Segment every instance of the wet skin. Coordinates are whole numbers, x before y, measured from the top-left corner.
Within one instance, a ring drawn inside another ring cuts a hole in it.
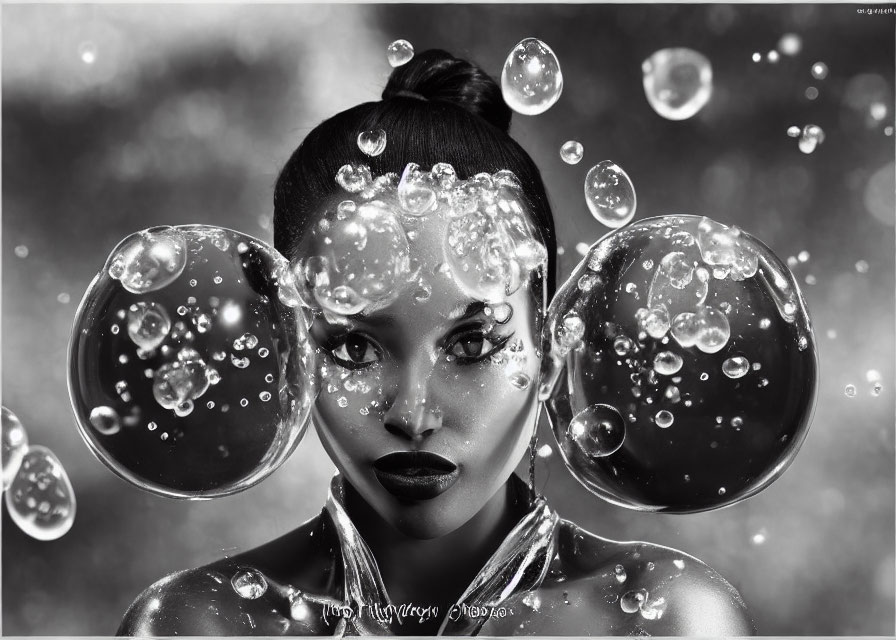
[[[526,506],[514,500],[506,482],[526,450],[536,418],[538,382],[542,361],[537,352],[536,305],[528,286],[507,297],[514,313],[503,325],[492,320],[485,308],[436,269],[443,259],[444,220],[426,219],[411,247],[433,292],[425,303],[415,299],[415,286],[409,286],[387,307],[359,317],[317,315],[311,328],[312,339],[322,350],[322,391],[313,409],[313,420],[326,451],[346,480],[346,509],[377,560],[386,589],[394,603],[436,604],[444,614],[422,623],[408,620],[395,634],[435,634],[449,606],[454,603],[523,514]],[[703,563],[664,548],[603,540],[564,522],[552,570],[541,589],[542,611],[535,612],[520,603],[510,603],[516,614],[486,623],[485,634],[626,634],[640,621],[653,634],[749,635],[753,628],[735,591]],[[335,619],[323,620],[322,606],[314,605],[305,620],[291,620],[286,585],[324,597],[341,598],[342,578],[338,545],[324,514],[270,544],[199,569],[174,574],[144,591],[128,612],[118,633],[132,635],[333,634]],[[456,479],[438,495],[423,500],[397,495],[378,479],[374,463],[389,453],[429,451],[456,465]],[[662,618],[652,621],[621,611],[619,602],[609,603],[605,584],[624,590],[643,587],[671,602]],[[229,580],[239,566],[254,566],[268,577],[271,586],[261,598],[245,601],[230,588]],[[507,358],[530,380],[522,389],[508,376]],[[628,582],[619,585],[612,571],[618,562],[626,565]],[[687,558],[684,570],[673,566],[671,556]],[[655,563],[653,572],[646,569],[648,559]]]

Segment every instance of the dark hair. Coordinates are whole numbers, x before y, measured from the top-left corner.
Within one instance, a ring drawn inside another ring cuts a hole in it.
[[[312,130],[289,159],[277,180],[274,197],[274,242],[277,249],[290,260],[296,259],[295,251],[309,219],[319,213],[321,202],[333,196],[339,189],[334,177],[344,164],[367,164],[374,176],[392,172],[401,175],[407,163],[414,162],[427,170],[439,161],[453,165],[459,179],[466,179],[478,173],[509,169],[519,178],[535,225],[548,252],[546,283],[549,301],[555,289],[556,243],[553,219],[541,175],[531,158],[508,134],[512,112],[504,101],[498,84],[480,68],[441,50],[429,50],[416,55],[408,63],[393,70],[379,102],[364,103],[335,115]],[[383,153],[374,157],[365,156],[356,145],[359,132],[382,128],[387,134],[387,144]]]

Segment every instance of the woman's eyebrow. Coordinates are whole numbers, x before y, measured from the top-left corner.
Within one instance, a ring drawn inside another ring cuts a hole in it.
[[[448,319],[452,321],[459,321],[468,319],[475,316],[484,310],[486,304],[482,301],[475,300],[465,305],[462,303],[455,307],[448,315]]]

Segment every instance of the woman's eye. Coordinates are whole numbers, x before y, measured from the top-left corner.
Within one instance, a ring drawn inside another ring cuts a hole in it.
[[[380,359],[380,355],[377,349],[372,342],[363,336],[358,334],[348,334],[338,345],[333,348],[331,352],[335,360],[341,365],[348,368],[360,368],[376,362]]]
[[[496,338],[490,339],[486,336],[480,333],[468,333],[455,338],[448,346],[448,354],[456,357],[460,362],[481,360],[497,352],[506,343],[507,338]]]

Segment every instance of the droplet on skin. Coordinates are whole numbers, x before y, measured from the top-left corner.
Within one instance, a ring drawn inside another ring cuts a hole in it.
[[[619,228],[631,221],[635,214],[637,205],[636,193],[629,177],[623,169],[611,161],[605,159],[590,169],[586,176],[584,186],[584,193],[587,206],[597,221],[610,228]]]
[[[580,142],[571,139],[563,144],[560,149],[560,157],[566,164],[573,165],[577,164],[583,159],[584,147]]]
[[[501,87],[504,100],[513,110],[524,115],[537,115],[543,113],[556,103],[562,93],[563,85],[563,76],[557,57],[548,45],[535,38],[526,38],[518,43],[509,53],[503,67],[501,77]]]
[[[409,41],[402,39],[394,41],[387,46],[387,60],[391,67],[395,68],[403,65],[410,61],[414,55],[414,49],[412,45]]]
[[[251,600],[257,599],[264,595],[268,588],[268,583],[264,576],[257,570],[250,568],[244,568],[235,573],[231,579],[231,584],[234,590],[240,597]]]
[[[713,89],[713,76],[711,64],[707,58],[698,52],[687,48],[668,48],[657,51],[642,63],[643,83],[646,96],[649,104],[658,115],[670,120],[685,120],[695,115],[710,101]]]

